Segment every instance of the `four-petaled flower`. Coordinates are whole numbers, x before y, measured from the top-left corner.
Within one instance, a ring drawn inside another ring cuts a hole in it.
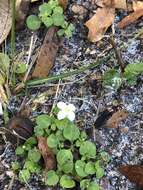
[[[63,102],[59,102],[57,105],[57,106],[60,110],[58,113],[57,117],[60,121],[61,120],[65,118],[67,118],[71,121],[73,121],[75,118],[75,111],[76,109],[74,105],[72,104],[67,104]]]
[[[0,101],[0,115],[3,115],[3,111],[2,104]]]

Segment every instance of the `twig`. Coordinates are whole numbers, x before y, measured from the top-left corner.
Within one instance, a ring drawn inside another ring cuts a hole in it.
[[[16,10],[15,6],[16,2],[16,0],[12,0],[12,22],[11,37],[11,51],[12,57],[14,57],[15,49],[15,24]]]
[[[110,38],[110,44],[112,45],[115,52],[116,57],[118,61],[119,66],[120,64],[121,71],[123,74],[125,66],[122,58],[121,55],[120,51],[117,47],[114,39],[112,35]]]

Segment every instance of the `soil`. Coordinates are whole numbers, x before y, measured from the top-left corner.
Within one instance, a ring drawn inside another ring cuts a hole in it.
[[[101,58],[110,55],[110,58],[103,64],[94,69],[85,72],[61,81],[45,84],[32,89],[32,87],[28,89],[27,94],[22,93],[18,96],[13,96],[10,101],[8,109],[9,108],[10,115],[16,114],[19,110],[19,108],[23,102],[30,106],[33,99],[41,94],[41,93],[46,92],[45,101],[38,105],[36,110],[33,109],[30,116],[32,118],[42,113],[49,113],[53,104],[59,101],[69,102],[76,105],[76,121],[79,127],[87,131],[90,136],[96,143],[98,150],[105,150],[110,154],[111,160],[107,167],[105,177],[99,182],[103,190],[138,190],[138,187],[131,183],[122,175],[118,171],[118,167],[121,165],[132,164],[142,164],[143,158],[143,141],[142,137],[143,129],[143,76],[139,76],[137,84],[138,85],[132,86],[125,85],[117,91],[102,86],[102,84],[98,78],[107,70],[114,67],[118,67],[118,62],[113,49],[109,42],[109,36],[112,32],[111,27],[107,32],[103,40],[97,43],[90,43],[87,39],[87,30],[84,25],[85,21],[91,17],[96,6],[91,6],[91,1],[77,0],[71,0],[66,13],[67,19],[75,25],[75,31],[72,38],[70,40],[64,39],[63,43],[57,55],[54,67],[51,71],[51,75],[53,75],[68,71],[73,69],[77,69],[81,66],[88,65],[96,60],[97,57]],[[117,11],[114,27],[115,33],[115,38],[117,45],[120,49],[123,60],[125,64],[138,62],[143,60],[143,41],[141,37],[135,38],[135,36],[143,26],[143,18],[140,19],[133,24],[120,31],[116,23],[128,14],[124,11]],[[0,140],[0,190],[6,190],[11,182],[10,163],[16,159],[13,146],[10,143]],[[17,39],[16,43],[17,53],[24,52],[23,60],[27,60],[27,54],[32,34],[35,41],[33,56],[36,50],[40,45],[44,37],[43,30],[33,34],[28,32],[30,31],[25,28],[16,34]],[[128,118],[121,122],[118,128],[114,129],[110,129],[101,124],[94,124],[100,116],[103,121],[107,119],[103,114],[105,110],[111,110],[114,112],[118,109],[126,109],[129,113]],[[20,184],[16,177],[15,178],[11,190],[48,190],[48,188],[42,187],[39,176],[33,176],[28,186]],[[82,16],[72,12],[72,6],[75,4],[83,5],[86,10]],[[3,121],[1,121],[0,125],[3,126]]]

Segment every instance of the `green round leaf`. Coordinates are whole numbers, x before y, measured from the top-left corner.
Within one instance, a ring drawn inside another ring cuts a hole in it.
[[[63,25],[64,21],[65,21],[64,16],[65,15],[57,13],[52,15],[53,23],[55,26],[59,26]]]
[[[80,182],[80,189],[83,190],[87,189],[90,183],[90,180],[89,179],[85,179],[81,181]]]
[[[95,158],[96,156],[96,148],[95,144],[89,141],[86,141],[82,143],[79,150],[80,154],[88,158]]]
[[[100,190],[100,186],[95,182],[91,182],[88,187],[87,190]]]
[[[68,161],[68,162],[60,166],[62,171],[67,174],[70,173],[72,173],[73,169],[73,161]]]
[[[108,163],[110,160],[111,159],[108,153],[104,151],[103,151],[99,153],[100,156],[103,161]]]
[[[30,150],[28,153],[28,158],[30,161],[37,162],[40,160],[41,156],[40,152],[35,148],[35,149]]]
[[[100,167],[96,168],[96,178],[99,179],[103,177],[104,175],[104,169]]]
[[[51,120],[50,116],[44,114],[42,115],[41,115],[36,118],[36,122],[38,126],[39,126],[43,129],[47,129],[51,124]]]
[[[36,172],[37,166],[33,161],[27,160],[24,165],[24,169],[26,169],[30,171],[32,173]]]
[[[27,183],[30,178],[30,172],[26,169],[22,170],[21,170],[19,174],[19,178],[21,182],[26,182]]]
[[[59,6],[55,7],[53,11],[55,15],[56,14],[63,14],[63,8]]]
[[[19,146],[17,147],[15,153],[16,151],[16,155],[23,155],[25,152],[24,148],[21,146]]]
[[[15,73],[20,74],[22,74],[26,72],[27,68],[26,64],[22,63],[18,63],[18,65],[16,67]]]
[[[52,12],[52,7],[47,3],[43,3],[43,4],[39,6],[40,16],[49,16]]]
[[[78,176],[82,177],[86,177],[88,175],[85,171],[86,162],[85,164],[85,162],[81,160],[77,160],[75,163],[75,169],[78,175]]]
[[[26,22],[29,29],[32,30],[38,30],[39,29],[41,25],[41,21],[40,20],[37,16],[34,15],[30,15],[29,18],[28,16]]]
[[[70,150],[62,149],[64,150],[60,150],[57,155],[57,162],[61,165],[63,165],[69,162],[73,162],[73,156],[71,151]]]
[[[71,124],[72,125],[68,125],[68,126],[64,128],[63,134],[66,139],[70,141],[74,141],[79,138],[80,132],[79,130],[75,125]]]
[[[19,162],[15,161],[16,162],[12,162],[12,168],[15,172],[16,171],[20,169],[20,165]]]
[[[59,36],[63,36],[65,32],[65,30],[64,29],[60,29],[60,31],[59,29],[57,33],[58,35]]]
[[[59,178],[55,171],[51,170],[49,171],[48,171],[46,179],[46,185],[53,186],[57,185],[57,184],[59,180]]]
[[[75,187],[75,181],[70,178],[69,176],[65,175],[63,175],[60,180],[60,183],[61,187],[66,188],[71,188]]]
[[[54,135],[56,134],[51,134],[47,139],[47,143],[50,148],[54,148],[57,147],[58,143],[58,140],[56,136]]]
[[[41,127],[40,129],[40,126],[37,126],[34,128],[34,132],[36,136],[43,136],[44,135],[44,131]]]
[[[26,144],[32,145],[36,145],[37,143],[37,141],[35,137],[31,137],[27,139],[25,143]]]
[[[42,17],[42,19],[41,19],[44,24],[47,28],[53,25],[53,21],[52,17]]]
[[[92,162],[88,162],[85,167],[85,172],[90,175],[91,175],[95,174],[96,170],[95,169],[95,164]]]

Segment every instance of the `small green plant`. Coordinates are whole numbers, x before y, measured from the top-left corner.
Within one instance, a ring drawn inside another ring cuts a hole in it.
[[[142,74],[143,72],[143,64],[142,62],[140,63],[129,64],[125,67],[124,72],[125,73],[118,73],[120,72],[116,69],[112,69],[106,72],[103,77],[103,82],[104,86],[108,86],[114,88],[114,89],[118,89],[122,84],[126,82],[130,85],[134,85],[136,84],[138,75]]]
[[[80,184],[81,190],[87,189],[88,190],[101,190],[96,180],[102,178],[104,175],[104,169],[105,165],[109,162],[110,159],[109,154],[103,151],[98,153],[97,152],[95,143],[89,140],[86,133],[82,131],[75,125],[73,121],[74,116],[73,109],[75,112],[75,107],[71,104],[67,105],[61,101],[53,111],[52,116],[46,115],[45,114],[41,115],[36,118],[36,125],[34,129],[36,137],[42,136],[47,138],[47,144],[51,149],[54,153],[56,158],[57,166],[56,170],[51,170],[47,172],[45,179],[45,184],[49,186],[55,186],[58,184],[65,189],[72,188],[76,186],[76,182]],[[28,181],[31,173],[36,173],[40,171],[42,172],[41,168],[39,165],[40,155],[36,147],[37,143],[35,138],[31,137],[21,146],[17,147],[16,154],[25,157],[25,160],[23,164],[23,169],[19,173],[19,177],[21,181]],[[61,118],[62,117],[60,120],[57,118]],[[63,114],[63,116],[60,115]]]
[[[38,16],[34,15],[31,15],[27,18],[27,22],[26,22],[29,29],[34,30],[38,30],[40,27],[42,23],[48,28],[52,26],[56,26],[60,28],[59,29],[57,33],[59,36],[63,36],[64,35],[69,38],[70,37],[72,36],[72,32],[74,31],[74,26],[71,24],[67,24],[69,23],[65,20],[63,8],[60,6],[58,0],[51,0],[47,2],[49,3],[43,3],[43,4],[39,6],[39,14]]]

